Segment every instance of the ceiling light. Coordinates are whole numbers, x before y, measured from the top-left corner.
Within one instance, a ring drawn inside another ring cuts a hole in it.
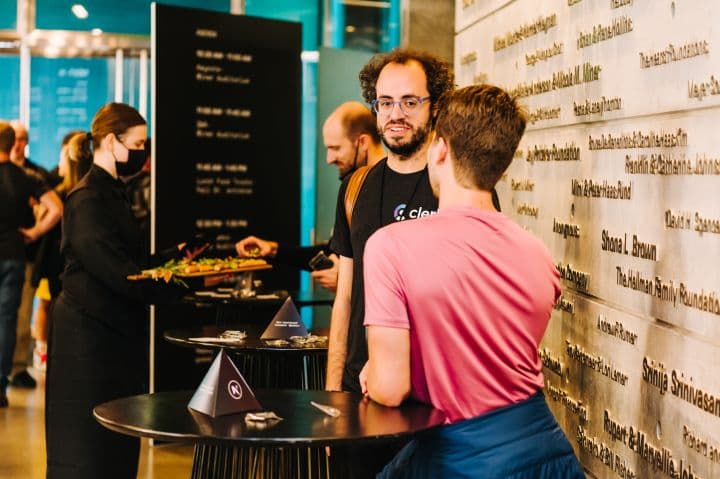
[[[347,25],[345,30],[346,30],[347,33],[354,33],[356,31],[356,27],[352,25]]]
[[[88,18],[89,14],[87,10],[83,5],[79,4],[74,4],[71,8],[72,13],[79,19],[84,19]]]
[[[102,29],[98,28],[94,28],[91,30],[91,34],[94,36],[98,36],[102,35],[103,32]]]

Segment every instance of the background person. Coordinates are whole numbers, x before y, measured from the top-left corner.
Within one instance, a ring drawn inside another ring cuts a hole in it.
[[[29,373],[27,369],[33,363],[33,350],[31,328],[31,320],[33,312],[33,305],[37,283],[33,284],[33,271],[40,243],[40,236],[32,241],[26,241],[25,254],[26,261],[22,294],[17,316],[17,342],[14,357],[14,363],[20,367],[12,377],[11,385],[15,387],[28,388],[36,388],[36,381]],[[15,142],[10,153],[10,160],[25,171],[27,175],[35,178],[49,190],[61,182],[57,175],[53,175],[44,168],[31,160],[26,155],[27,148],[29,143],[29,136],[27,126],[18,120],[14,120],[10,122],[15,134]],[[34,203],[36,220],[46,212],[41,205]],[[54,200],[60,201],[58,197]]]
[[[37,286],[36,297],[38,298],[32,323],[32,335],[35,340],[34,362],[36,367],[42,370],[45,366],[47,350],[47,337],[49,312],[51,301],[60,294],[61,286],[60,275],[64,265],[64,261],[60,252],[61,230],[59,223],[41,238],[33,270],[32,285]],[[68,194],[89,170],[92,163],[92,155],[84,149],[85,132],[79,131],[74,131],[69,133],[63,138],[58,169],[62,182],[54,189],[58,196],[64,201]]]
[[[385,156],[380,137],[375,126],[375,118],[367,107],[359,102],[352,101],[343,103],[330,114],[323,125],[322,134],[326,152],[326,163],[337,167],[340,180],[345,178],[361,166],[372,166]],[[320,251],[329,252],[328,243],[323,243],[313,246],[305,247],[289,245],[281,245],[277,242],[263,239],[253,236],[248,236],[235,245],[239,257],[250,256],[249,251],[257,250],[257,254],[264,257],[274,258],[277,262],[308,270],[308,262]],[[312,279],[322,287],[332,292],[336,291],[338,256],[331,252],[328,256],[335,266],[331,268],[311,272]]]
[[[439,197],[439,214],[410,222],[391,225],[376,232],[369,240],[365,254],[366,314],[369,360],[360,377],[364,392],[382,405],[397,406],[409,396],[443,410],[450,425],[427,433],[408,444],[378,477],[397,478],[476,477],[491,479],[581,479],[585,477],[570,445],[545,402],[542,390],[544,380],[538,347],[546,329],[554,303],[560,293],[559,274],[551,256],[540,240],[494,209],[491,191],[510,163],[526,126],[526,116],[506,92],[491,85],[473,85],[448,94],[441,101],[434,138],[428,152],[428,170],[433,190]]]
[[[101,402],[142,393],[146,370],[145,303],[179,297],[179,291],[169,285],[153,282],[130,282],[125,278],[140,271],[146,266],[147,257],[142,250],[141,234],[129,205],[121,177],[138,173],[146,159],[144,145],[147,133],[145,121],[136,110],[125,104],[111,103],[102,107],[95,115],[89,136],[83,140],[86,152],[92,142],[93,165],[85,176],[68,195],[62,229],[61,251],[65,258],[62,291],[52,308],[46,386],[46,418],[47,478],[135,478],[137,473],[140,440],[113,433],[99,425],[92,416],[92,408]]]
[[[15,141],[14,129],[8,123],[0,122],[0,204],[4,206],[0,210],[0,407],[8,407],[6,391],[13,364],[13,357],[16,341],[18,307],[20,303],[25,271],[25,240],[35,240],[50,229],[59,220],[62,210],[62,205],[55,194],[47,190],[46,185],[33,176],[29,176],[10,160],[10,153]],[[35,222],[30,204],[32,199],[46,208],[47,213],[41,220]]]

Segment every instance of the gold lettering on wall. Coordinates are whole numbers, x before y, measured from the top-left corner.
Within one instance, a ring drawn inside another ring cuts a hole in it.
[[[602,134],[598,137],[588,136],[588,143],[589,150],[631,149],[636,148],[658,148],[687,147],[688,141],[688,133],[679,127],[677,131],[669,132],[662,130],[658,132],[651,130],[646,133],[640,130],[629,133],[622,133],[618,135],[610,134]]]
[[[625,270],[620,266],[616,266],[616,285],[640,292],[668,303],[675,307],[679,304],[695,309],[720,316],[720,296],[716,291],[692,290],[682,282],[670,279],[666,280],[659,276],[650,277],[639,271],[631,269]]]
[[[521,215],[533,217],[537,219],[539,209],[537,206],[526,203],[522,203],[517,207],[516,212]]]
[[[493,39],[493,47],[494,51],[499,51],[521,41],[526,38],[533,36],[541,32],[545,33],[551,28],[557,25],[557,14],[552,14],[544,17],[540,17],[532,23],[522,25],[515,30],[507,33],[503,36],[498,36]]]
[[[560,274],[561,278],[572,283],[578,290],[586,291],[589,282],[590,276],[588,273],[574,269],[571,264],[564,264],[561,262],[557,262],[556,267]]]
[[[599,80],[602,67],[594,64],[587,62],[582,65],[577,65],[571,68],[553,73],[552,78],[541,79],[519,84],[508,91],[512,96],[519,97],[525,97],[537,95],[554,90],[570,87]]]
[[[571,193],[573,196],[593,198],[615,199],[628,200],[632,199],[633,182],[632,181],[627,184],[622,181],[617,181],[617,183],[613,183],[607,180],[579,179],[571,179]]]
[[[702,41],[687,43],[678,47],[670,44],[663,50],[652,52],[640,52],[640,67],[643,69],[655,67],[669,63],[687,59],[702,55],[707,55],[710,53],[709,42],[705,40]]]
[[[554,56],[559,55],[563,53],[563,42],[555,42],[551,47],[543,49],[538,49],[531,53],[525,55],[526,61],[526,65],[533,66],[539,61],[545,61]]]
[[[623,386],[626,386],[629,380],[628,376],[622,371],[618,369],[610,362],[601,355],[595,355],[584,350],[582,346],[570,342],[566,339],[566,352],[569,358],[577,362],[593,371],[598,373]]]
[[[711,75],[710,80],[706,82],[695,83],[692,79],[688,83],[688,98],[695,98],[700,102],[705,96],[712,95],[720,95],[720,81],[713,75]]]
[[[526,179],[521,180],[511,179],[511,190],[516,191],[533,191],[535,184],[532,180]]]
[[[656,154],[639,154],[634,158],[629,155],[625,155],[625,173],[630,174],[657,175],[720,175],[720,158],[712,158],[705,154],[696,154],[694,160],[687,158],[684,154],[676,155],[672,153],[660,153]]]
[[[558,107],[541,107],[529,113],[528,118],[530,123],[534,124],[538,121],[548,120],[555,119],[560,119],[561,107],[557,106]]]
[[[597,25],[593,27],[592,31],[579,33],[577,39],[576,43],[578,50],[593,45],[633,31],[633,26],[632,19],[625,16],[613,19],[611,25]]]
[[[553,143],[550,147],[543,145],[534,145],[528,148],[526,159],[526,161],[532,163],[536,161],[542,162],[561,161],[579,161],[580,157],[580,148],[573,142],[571,142],[559,147]]]
[[[601,116],[607,111],[621,110],[622,106],[622,101],[621,97],[607,98],[604,96],[597,100],[593,100],[587,99],[582,103],[573,102],[573,108],[575,116],[584,116],[594,114],[598,114]]]

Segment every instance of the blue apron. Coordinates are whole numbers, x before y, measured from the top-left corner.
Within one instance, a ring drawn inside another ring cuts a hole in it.
[[[377,475],[377,479],[402,478],[547,479],[586,479],[569,442],[548,407],[541,391],[522,402],[504,407],[480,416],[448,425],[422,435],[412,441]]]

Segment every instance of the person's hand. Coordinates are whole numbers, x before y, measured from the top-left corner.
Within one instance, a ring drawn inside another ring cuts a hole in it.
[[[333,267],[322,270],[319,270],[311,272],[311,278],[322,287],[331,292],[336,292],[337,288],[337,284],[339,259],[336,254],[331,254],[327,257],[333,262]]]
[[[41,236],[38,231],[34,226],[30,228],[19,228],[20,233],[21,233],[26,244],[32,243],[38,240]]]
[[[203,252],[210,246],[208,242],[204,244],[193,248],[186,247],[184,244],[180,249],[185,251],[183,251],[183,256],[187,261],[191,261],[198,256]]]
[[[229,274],[222,275],[205,276],[203,279],[203,288],[211,288],[216,286],[226,280],[234,276]]]
[[[367,397],[368,396],[367,383],[367,374],[368,362],[366,362],[361,371],[359,375],[359,380],[362,394]]]
[[[253,236],[249,236],[236,243],[235,247],[237,252],[240,257],[273,257],[277,254],[278,246],[278,242],[264,240]]]

